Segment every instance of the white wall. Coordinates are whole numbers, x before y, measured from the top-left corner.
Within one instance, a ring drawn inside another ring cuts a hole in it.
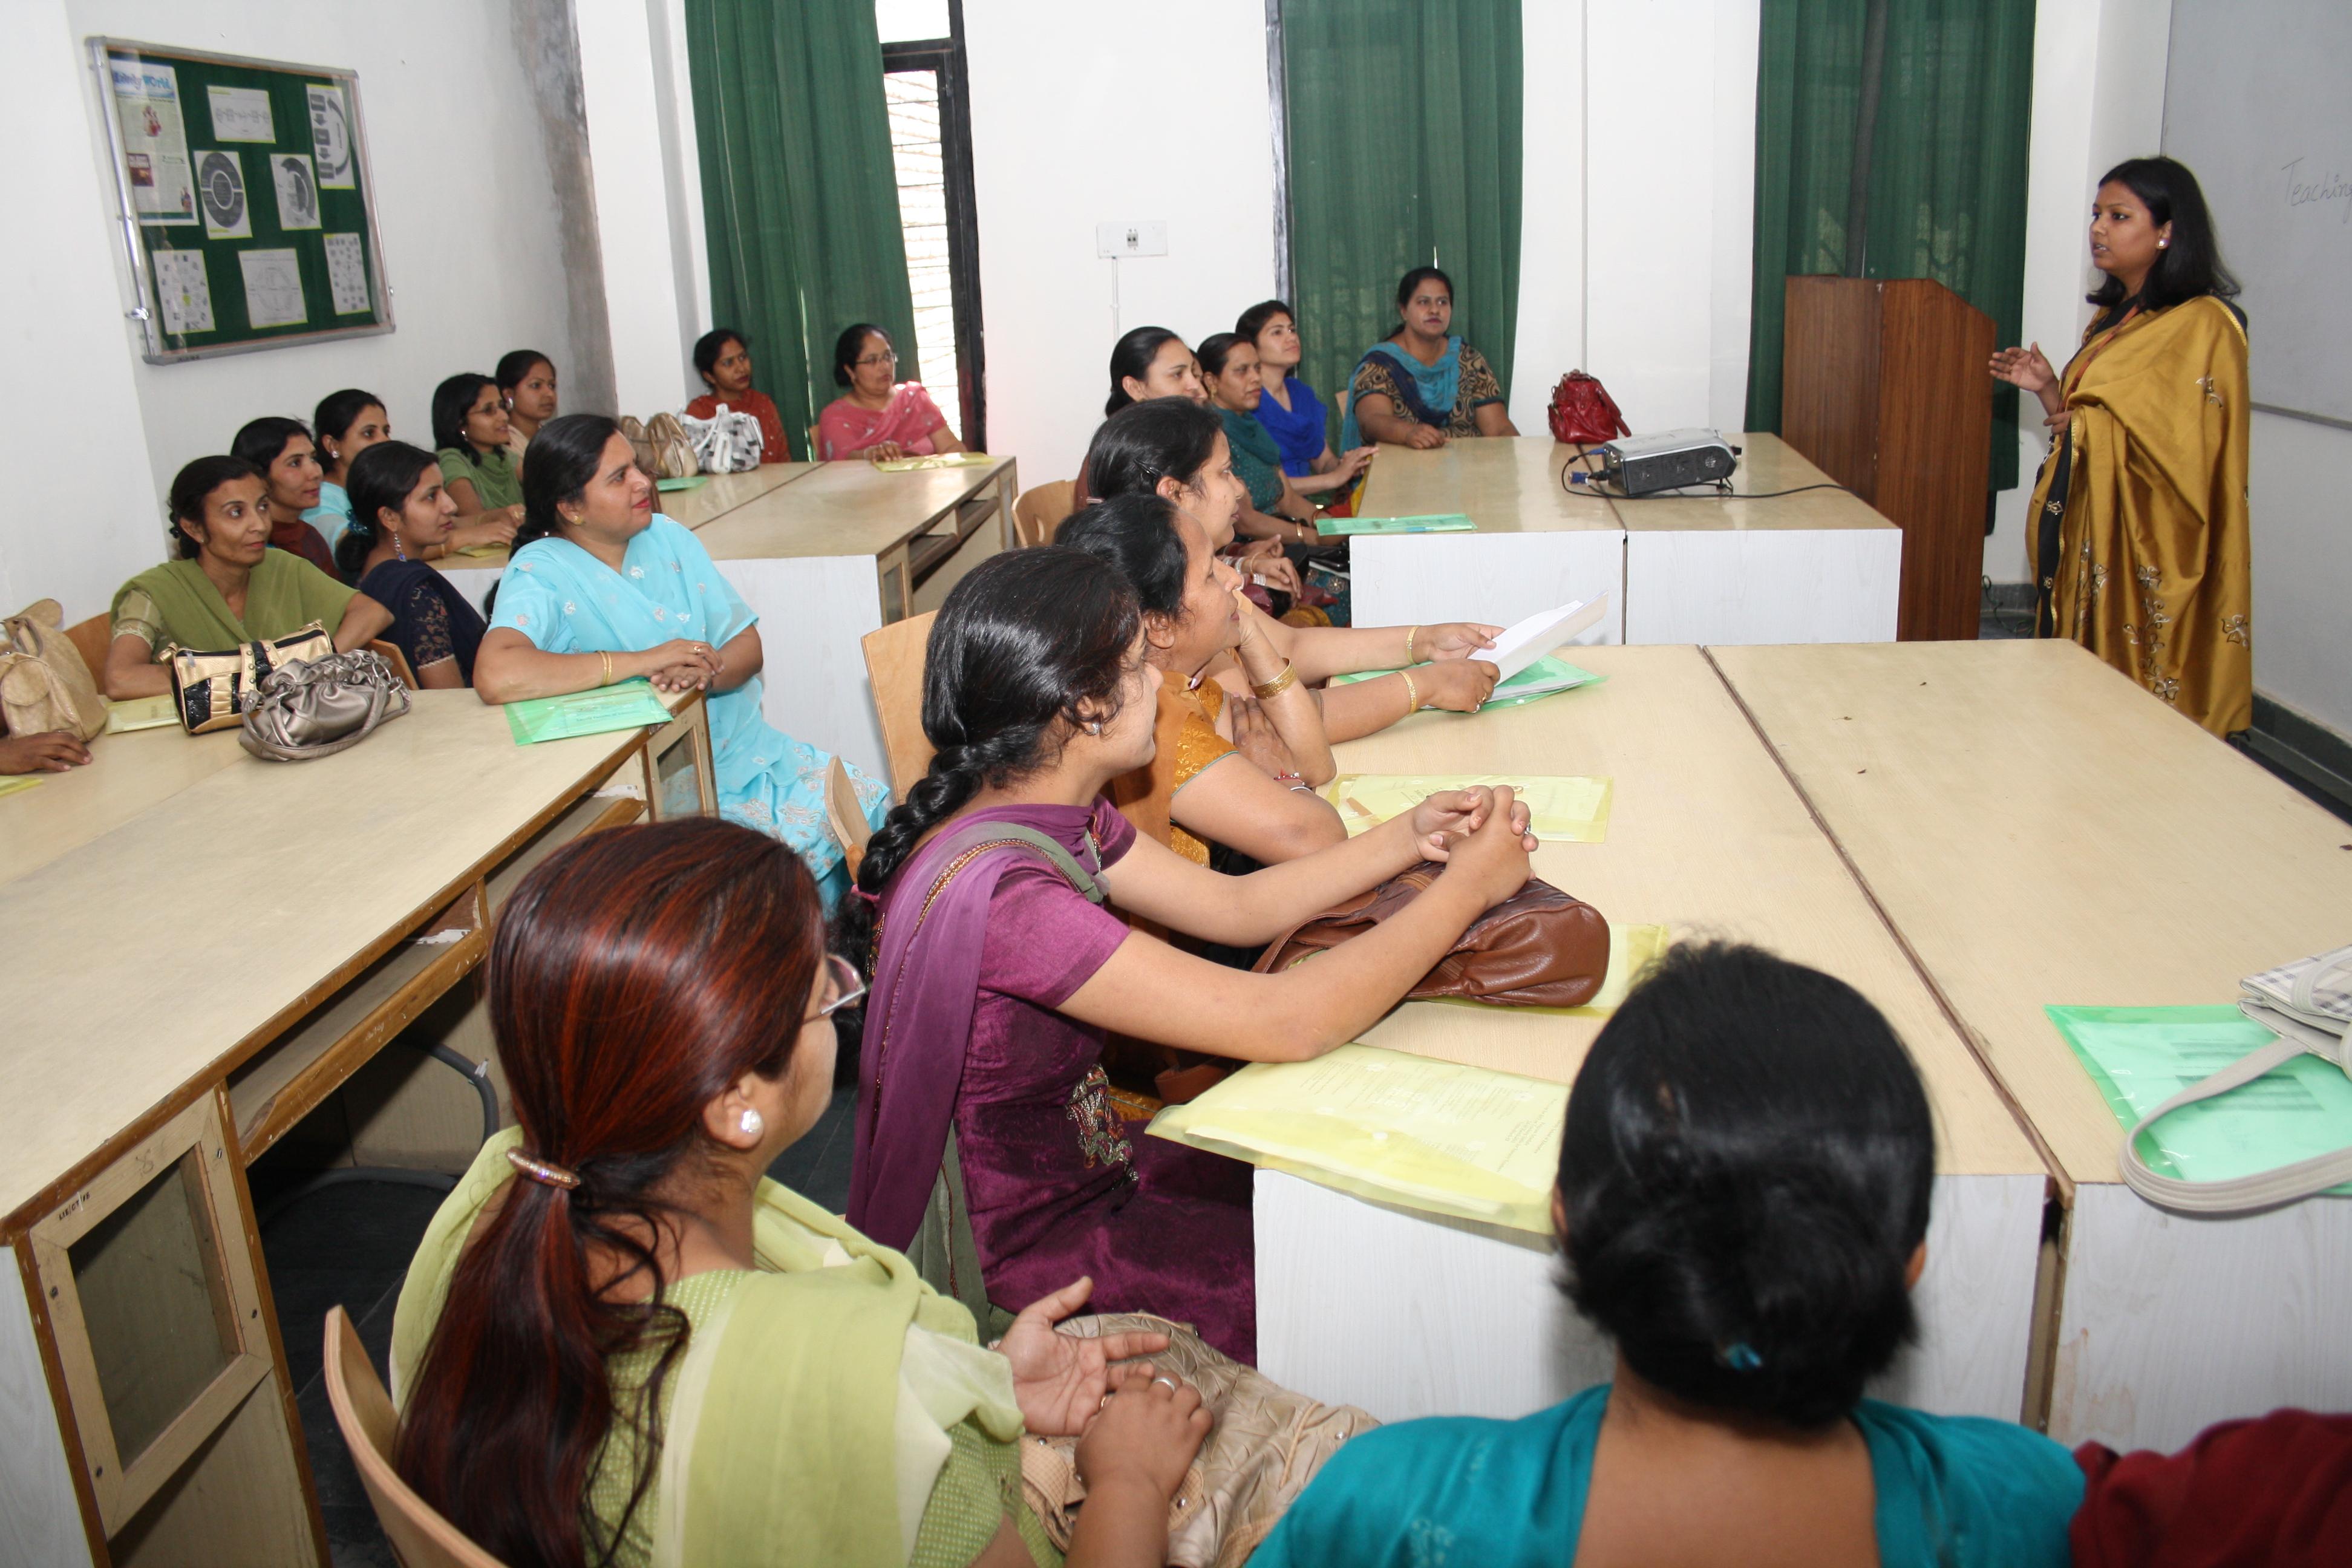
[[[10,39],[17,64],[4,110],[16,142],[65,153],[21,161],[36,190],[19,210],[56,216],[45,242],[11,247],[0,268],[13,353],[5,393],[9,429],[58,457],[37,466],[34,503],[0,513],[0,563],[11,603],[43,593],[64,598],[69,617],[100,612],[121,579],[162,558],[161,498],[175,470],[193,457],[224,450],[243,421],[268,413],[307,418],[320,395],[353,384],[383,395],[400,436],[425,442],[433,384],[458,370],[488,371],[503,351],[526,344],[551,353],[568,373],[577,346],[569,329],[562,230],[530,79],[519,53],[513,7],[461,0],[407,0],[402,6],[262,6],[227,0],[10,0]],[[356,69],[395,332],[157,367],[141,360],[136,331],[123,318],[128,275],[108,216],[113,205],[96,93],[79,40],[93,35]]]
[[[86,81],[78,38],[60,0],[13,0],[7,37],[17,65],[9,92],[0,95],[0,135],[9,145],[47,151],[17,161],[16,211],[40,216],[41,240],[0,247],[0,426],[21,454],[6,506],[0,509],[0,615],[11,615],[38,597],[59,599],[68,624],[104,611],[121,579],[158,558],[163,542],[162,508],[146,459],[146,439],[129,362],[110,201],[77,153],[84,141]]]
[[[1522,42],[1526,65],[1522,115],[1523,179],[1520,282],[1508,411],[1517,427],[1529,435],[1544,432],[1551,389],[1568,370],[1586,368],[1585,248],[1586,167],[1584,81],[1585,0],[1557,0],[1522,7]]]
[[[1192,0],[1181,6],[1106,4],[1101,0],[1028,0],[966,5],[965,18],[987,366],[988,447],[1019,458],[1024,486],[1074,477],[1108,395],[1108,353],[1118,331],[1146,324],[1164,325],[1195,343],[1273,291],[1272,166],[1264,0]],[[1095,256],[1095,225],[1126,220],[1165,221],[1169,256],[1113,262]]]
[[[2352,463],[2352,431],[2256,411],[2252,416],[2252,647],[2256,690],[2352,741],[2352,505],[2342,477]],[[2251,335],[2253,352],[2260,353],[2261,321]]]

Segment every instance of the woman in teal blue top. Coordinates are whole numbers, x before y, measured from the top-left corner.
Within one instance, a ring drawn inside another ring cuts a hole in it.
[[[524,484],[526,519],[490,606],[493,612],[475,660],[474,685],[485,701],[496,703],[579,691],[641,676],[666,691],[697,688],[707,690],[718,795],[723,815],[782,840],[803,858],[831,903],[848,884],[841,850],[824,816],[827,754],[782,734],[761,717],[762,651],[755,617],[689,530],[653,511],[653,488],[615,423],[601,416],[575,415],[550,420],[532,440]],[[850,777],[869,820],[877,826],[888,805],[887,787],[851,768]]]
[[[1406,1565],[1821,1564],[1912,1568],[2064,1568],[2084,1479],[2059,1444],[2004,1420],[1927,1415],[1861,1396],[1916,1331],[1908,1293],[1923,1267],[1935,1156],[1932,1116],[1915,1067],[1876,1008],[1843,983],[1747,946],[1678,947],[1627,1000],[1598,1038],[1570,1092],[1555,1204],[1570,1300],[1619,1350],[1613,1380],[1517,1422],[1452,1417],[1410,1421],[1359,1435],[1328,1463],[1252,1559],[1253,1568]]]

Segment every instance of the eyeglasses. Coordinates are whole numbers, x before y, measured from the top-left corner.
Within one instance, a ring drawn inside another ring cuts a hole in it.
[[[853,363],[859,368],[897,363],[898,357],[894,352],[889,352],[876,355],[868,355],[856,360]]]
[[[829,1018],[836,1012],[864,999],[869,989],[853,964],[842,955],[828,953],[825,961],[838,995],[819,1009],[816,1018]]]

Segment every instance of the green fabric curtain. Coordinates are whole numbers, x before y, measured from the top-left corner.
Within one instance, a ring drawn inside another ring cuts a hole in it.
[[[1294,300],[1306,347],[1299,374],[1328,403],[1335,441],[1340,404],[1361,354],[1397,328],[1394,289],[1406,269],[1435,261],[1455,284],[1454,331],[1483,353],[1509,394],[1519,280],[1522,181],[1522,53],[1520,0],[1284,0],[1282,7]]]
[[[875,9],[872,0],[686,0],[686,17],[715,322],[744,332],[752,346],[756,385],[777,402],[795,457],[804,457],[805,430],[838,392],[832,379],[832,344],[842,329],[859,320],[878,324],[892,335],[901,379],[920,379]]]
[[[1882,279],[1932,278],[1994,318],[1999,343],[2017,343],[2021,326],[2035,0],[1762,0],[1757,110],[1754,261],[1748,428],[1780,430],[1785,279],[1793,275],[1831,273]],[[1986,380],[1995,402],[1990,487],[2001,490],[2017,484],[2017,394]]]

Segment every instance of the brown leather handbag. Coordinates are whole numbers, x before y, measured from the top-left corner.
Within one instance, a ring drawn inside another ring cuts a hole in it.
[[[1609,926],[1597,910],[1538,879],[1530,878],[1517,893],[1489,910],[1466,930],[1450,952],[1406,994],[1408,999],[1459,997],[1507,1006],[1578,1006],[1597,995],[1607,973],[1610,948]],[[1442,874],[1442,863],[1424,863],[1307,921],[1270,944],[1253,967],[1258,973],[1275,973],[1344,942],[1398,913]]]

